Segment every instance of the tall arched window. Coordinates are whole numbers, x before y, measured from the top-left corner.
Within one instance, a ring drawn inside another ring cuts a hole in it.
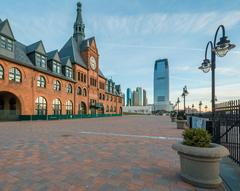
[[[111,105],[110,112],[113,112],[113,107]]]
[[[87,91],[85,87],[83,90],[83,91],[82,95],[85,96],[87,96]]]
[[[0,79],[4,79],[4,70],[2,66],[0,64]]]
[[[37,80],[37,86],[40,87],[45,88],[46,86],[46,81],[44,77],[43,76],[39,76]]]
[[[72,93],[72,85],[70,84],[68,84],[67,89],[67,93]]]
[[[61,101],[59,99],[55,99],[54,101],[53,99],[53,114],[56,115],[61,115]]]
[[[54,82],[54,90],[56,91],[60,91],[61,89],[61,85],[59,81],[57,80],[55,81]]]
[[[66,103],[66,114],[68,115],[72,115],[73,113],[73,105],[72,101],[68,100]]]
[[[87,110],[86,105],[84,102],[81,102],[79,105],[79,109],[78,114],[87,114]]]
[[[43,97],[38,97],[35,101],[35,111],[37,115],[47,115],[47,102],[45,98]]]
[[[109,112],[109,106],[107,104],[106,111],[107,112]]]
[[[77,93],[78,95],[82,95],[82,90],[79,86],[77,89]]]
[[[21,82],[21,75],[20,71],[16,68],[11,68],[9,71],[9,80],[12,81],[19,83]]]

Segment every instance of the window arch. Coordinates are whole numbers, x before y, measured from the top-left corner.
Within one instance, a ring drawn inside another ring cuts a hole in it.
[[[57,80],[55,81],[54,82],[54,90],[57,91],[61,91],[61,83]]]
[[[72,93],[72,85],[70,84],[68,84],[67,89],[67,93]]]
[[[35,111],[37,115],[47,115],[47,102],[45,98],[43,97],[38,97],[35,101]]]
[[[84,88],[82,94],[83,96],[87,96],[87,92],[86,88]]]
[[[21,73],[19,69],[15,68],[11,68],[9,71],[9,80],[12,81],[19,83],[21,82]]]
[[[66,103],[66,114],[68,115],[72,115],[73,113],[73,105],[72,101],[68,100]]]
[[[61,107],[62,109],[61,105],[61,101],[58,99],[54,99],[53,102],[53,114],[56,115],[61,115]]]
[[[78,87],[77,90],[77,95],[82,95],[82,91],[81,87]]]
[[[39,76],[37,80],[37,86],[40,87],[45,88],[46,86],[46,80],[44,76]]]
[[[4,79],[4,70],[1,64],[0,66],[0,79]]]
[[[78,114],[87,114],[87,108],[85,103],[83,102],[82,101],[79,105],[79,109]]]

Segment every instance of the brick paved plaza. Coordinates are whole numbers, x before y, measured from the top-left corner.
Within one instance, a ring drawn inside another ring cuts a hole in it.
[[[201,190],[183,182],[179,176],[179,160],[176,152],[171,149],[171,145],[181,136],[182,131],[177,129],[175,123],[171,123],[169,117],[147,116],[126,116],[122,117],[58,121],[16,122],[7,122],[0,123],[0,190],[12,191],[25,190],[59,191],[63,190],[90,191],[163,191],[167,190],[176,191]],[[217,190],[224,190],[223,185]]]

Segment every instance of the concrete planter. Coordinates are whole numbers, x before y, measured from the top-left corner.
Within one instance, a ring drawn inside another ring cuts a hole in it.
[[[172,144],[172,148],[177,151],[180,157],[181,173],[181,177],[187,182],[191,184],[199,187],[208,188],[214,188],[218,186],[222,181],[220,177],[219,176],[219,163],[222,157],[227,156],[229,155],[229,151],[223,146],[216,144],[210,144],[210,147],[206,148],[195,147],[184,145],[181,143],[177,143],[173,145]]]
[[[187,120],[179,120],[175,121],[177,122],[177,129],[183,129],[187,128]]]
[[[174,117],[171,117],[171,122],[176,122],[176,119],[178,118]]]

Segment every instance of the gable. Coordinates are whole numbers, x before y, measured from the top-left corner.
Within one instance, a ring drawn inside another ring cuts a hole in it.
[[[5,22],[0,22],[0,34],[1,34],[12,39],[14,39],[14,35],[13,34],[9,23],[8,20],[3,21]]]
[[[59,62],[60,62],[60,59],[58,51],[57,50],[53,58],[53,59]]]
[[[96,43],[95,38],[94,38],[90,40],[90,47],[95,50],[96,50],[97,53],[97,47]]]
[[[46,53],[45,49],[43,45],[42,41],[40,41],[35,51],[37,52],[45,55]]]

